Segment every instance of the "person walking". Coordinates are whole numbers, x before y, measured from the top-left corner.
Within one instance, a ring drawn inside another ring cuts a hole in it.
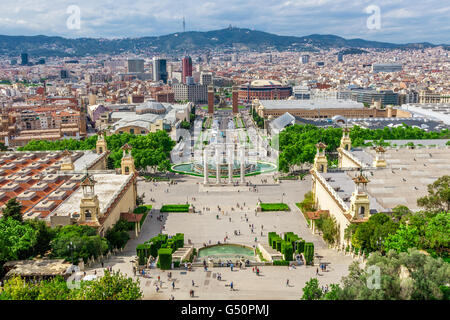
[[[320,274],[319,273],[319,269],[317,267],[316,269],[316,275]]]
[[[175,283],[176,282],[172,281],[172,285],[173,291],[175,288]]]
[[[194,280],[192,280],[192,281],[192,285],[194,288],[195,284]]]
[[[230,290],[233,291],[234,289],[233,282],[231,282],[230,285]]]
[[[289,287],[289,279],[287,279],[286,284],[287,287]]]

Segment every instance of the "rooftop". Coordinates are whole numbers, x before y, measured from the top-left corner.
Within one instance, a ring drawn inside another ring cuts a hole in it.
[[[321,109],[363,109],[364,107],[363,103],[359,103],[355,101],[350,100],[326,99],[316,99],[314,100],[260,100],[260,104],[264,106],[265,109],[306,109],[310,110]]]

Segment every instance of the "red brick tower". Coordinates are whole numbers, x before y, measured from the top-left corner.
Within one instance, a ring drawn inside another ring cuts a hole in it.
[[[239,112],[238,107],[238,88],[235,86],[233,86],[232,93],[232,103],[233,113],[236,114]]]
[[[211,84],[209,87],[208,85],[208,112],[209,114],[213,114],[214,112],[214,103],[215,101],[214,88]]]

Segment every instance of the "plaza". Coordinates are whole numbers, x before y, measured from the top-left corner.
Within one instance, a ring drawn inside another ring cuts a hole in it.
[[[303,199],[303,195],[310,190],[311,182],[309,176],[305,180],[285,181],[279,184],[275,183],[271,175],[246,177],[246,180],[256,186],[257,193],[251,187],[215,186],[207,187],[202,185],[201,177],[181,176],[175,178],[176,185],[163,182],[156,183],[139,180],[137,186],[139,195],[145,193],[144,202],[153,205],[152,214],[148,215],[137,238],[131,239],[121,253],[105,261],[105,267],[109,266],[139,280],[145,299],[170,299],[172,295],[176,300],[183,299],[300,299],[305,282],[314,277],[318,278],[320,286],[339,282],[342,277],[348,274],[348,267],[353,261],[352,257],[328,248],[319,235],[313,235],[303,215],[295,204]],[[280,233],[292,231],[309,242],[313,242],[317,256],[314,266],[298,266],[294,269],[284,266],[262,266],[260,277],[253,272],[251,266],[245,269],[220,267],[210,268],[205,272],[202,267],[194,267],[191,272],[180,269],[165,271],[158,269],[151,269],[149,273],[150,278],[133,275],[132,263],[136,255],[136,246],[162,232],[168,234],[185,233],[185,246],[190,242],[197,250],[205,244],[221,242],[228,236],[227,243],[241,244],[252,247],[259,242],[267,244],[267,232],[274,231]],[[268,202],[283,202],[289,205],[291,212],[258,212],[255,216],[255,210],[259,199]],[[196,213],[159,213],[162,204],[182,204],[187,202],[194,205]],[[103,271],[98,263],[86,272],[91,275],[95,270],[99,276]],[[327,270],[316,275],[316,271],[319,263],[327,263]],[[190,289],[194,290],[194,298],[189,296]],[[241,235],[235,235],[233,230],[239,230]],[[222,280],[216,279],[219,272],[222,276]],[[172,272],[172,279],[168,279],[168,272]],[[162,282],[162,287],[158,282],[158,275]],[[234,291],[229,287],[232,280]],[[254,225],[253,234],[249,225]],[[176,283],[172,289],[172,280]],[[162,220],[156,219],[161,214]],[[285,285],[289,278],[289,286]],[[156,291],[157,283],[160,290]]]

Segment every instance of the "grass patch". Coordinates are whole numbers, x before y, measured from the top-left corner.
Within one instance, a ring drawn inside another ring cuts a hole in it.
[[[288,205],[284,203],[262,203],[260,204],[262,212],[263,211],[290,211],[290,209]]]
[[[266,258],[265,260],[260,250],[256,247],[255,250],[258,255],[260,259],[260,261],[265,262],[267,262]]]
[[[190,204],[171,204],[169,205],[163,205],[160,211],[161,212],[189,212],[189,210]]]

